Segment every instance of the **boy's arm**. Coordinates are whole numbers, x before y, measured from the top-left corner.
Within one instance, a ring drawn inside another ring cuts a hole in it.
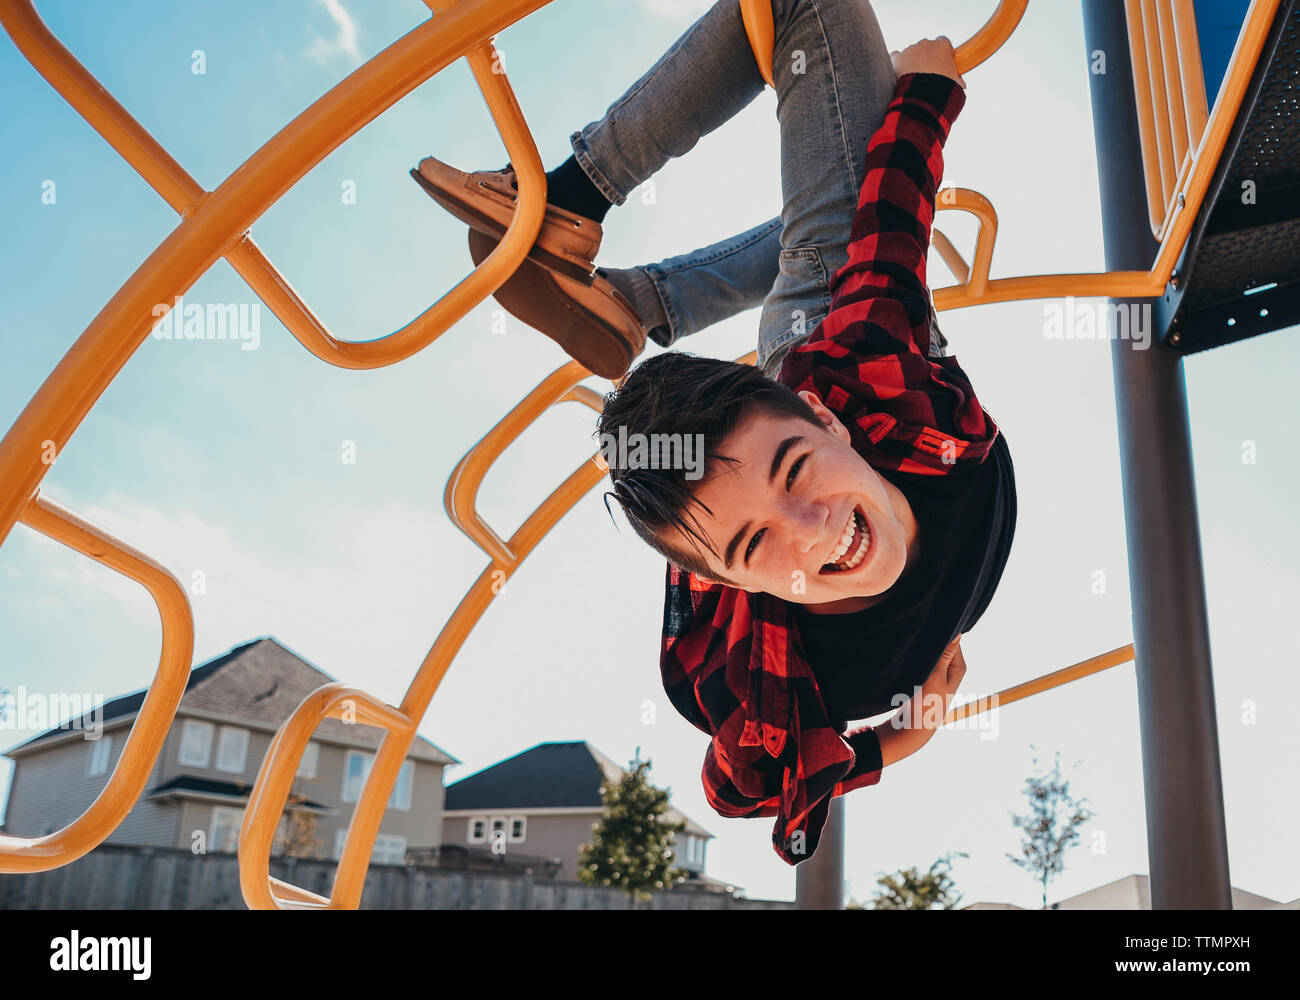
[[[844,738],[858,755],[859,761],[849,778],[860,768],[870,770],[889,766],[914,753],[928,743],[938,729],[927,725],[936,719],[935,707],[943,706],[937,716],[940,727],[947,716],[955,693],[966,673],[966,666],[959,636],[948,645],[918,692],[889,719],[877,726],[866,726],[846,734]]]
[[[831,309],[806,342],[790,349],[776,379],[796,392],[813,392],[849,430],[854,448],[877,468],[934,475],[975,468],[983,462],[996,437],[998,426],[984,409],[955,356],[931,357],[931,301],[926,282],[926,261],[937,189],[942,176],[944,141],[966,98],[960,84],[948,75],[926,72],[902,74],[882,125],[869,142],[864,178],[851,232],[847,262],[833,275]]]
[[[789,351],[779,380],[796,388],[815,366],[849,354],[859,359],[887,355],[910,354],[929,364],[931,303],[925,273],[936,194],[943,170],[942,149],[952,125],[965,102],[965,92],[954,79],[934,73],[908,73],[900,77],[885,118],[868,145],[864,176],[848,247],[848,261],[831,277],[831,308],[809,342]]]

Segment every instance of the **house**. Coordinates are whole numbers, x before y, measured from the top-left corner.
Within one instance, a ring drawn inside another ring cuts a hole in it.
[[[262,761],[277,729],[310,692],[334,680],[273,638],[265,637],[241,645],[192,670],[162,750],[137,803],[106,843],[161,846],[234,853],[245,807]],[[78,720],[84,726],[59,725],[4,753],[13,762],[4,833],[17,836],[42,836],[62,828],[82,814],[107,784],[147,692],[139,691],[108,701]],[[291,794],[294,816],[282,818],[275,849],[283,849],[286,837],[315,848],[301,853],[339,858],[352,812],[384,732],[377,728],[328,718],[319,724],[300,764]],[[443,768],[459,762],[427,740],[417,736],[395,784],[372,856],[372,863],[403,864],[408,848],[438,845],[442,837]]]
[[[447,786],[445,793],[442,857],[464,852],[482,857],[491,853],[494,830],[507,858],[516,853],[552,860],[552,870],[558,878],[576,879],[580,847],[591,840],[592,827],[604,813],[601,791],[602,779],[619,780],[627,771],[585,741],[542,743]],[[686,823],[675,842],[675,865],[689,871],[688,881],[674,888],[725,892],[735,888],[704,875],[707,842],[714,835],[672,807],[663,816],[664,821]]]
[[[1151,910],[1150,880],[1148,875],[1132,874],[1049,905],[1048,909],[1071,910]],[[1237,910],[1264,910],[1273,909],[1300,910],[1300,897],[1285,903],[1233,887],[1231,891],[1232,909]],[[977,902],[958,909],[981,910],[1025,909],[1014,904],[989,902]]]

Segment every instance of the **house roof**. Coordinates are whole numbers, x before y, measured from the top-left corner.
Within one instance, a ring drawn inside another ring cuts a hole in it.
[[[159,784],[145,793],[147,797],[160,797],[170,795],[213,795],[239,799],[247,798],[254,788],[253,784],[249,783],[207,778],[189,775],[181,775]],[[327,805],[304,798],[294,803],[300,807],[326,811],[330,809]]]
[[[1148,875],[1135,872],[1049,905],[1054,909],[1151,909],[1150,879]],[[1282,909],[1300,909],[1300,899],[1282,902],[1235,887],[1230,887],[1233,910]],[[962,909],[1024,909],[1016,904],[985,901],[979,901],[959,908]]]
[[[312,691],[335,680],[272,637],[262,637],[241,645],[191,670],[177,713],[211,712],[278,727]],[[323,719],[315,731],[317,738],[378,747],[385,731],[373,726],[346,723],[337,719]],[[105,724],[134,715],[141,708],[147,688],[103,703],[101,721]],[[461,762],[418,734],[408,755],[414,759],[447,765]],[[66,722],[10,749],[3,756],[13,756],[69,732]],[[81,717],[87,722],[94,722],[94,712]]]
[[[597,811],[604,809],[600,791],[603,778],[618,780],[627,770],[585,741],[542,743],[446,786],[444,797],[444,810],[518,810],[561,808],[587,808]],[[713,836],[676,809],[671,809],[668,818],[672,821],[685,820],[687,831],[708,837]]]

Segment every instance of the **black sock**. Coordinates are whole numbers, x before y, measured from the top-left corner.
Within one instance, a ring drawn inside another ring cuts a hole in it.
[[[669,346],[670,329],[665,308],[653,280],[642,268],[636,267],[624,269],[597,267],[597,274],[608,281],[631,302],[647,331],[647,336],[662,346]]]
[[[547,199],[549,203],[595,221],[602,223],[612,204],[595,185],[577,162],[572,154],[564,163],[547,173]]]

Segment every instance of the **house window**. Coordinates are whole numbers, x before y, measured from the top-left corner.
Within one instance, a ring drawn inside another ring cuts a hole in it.
[[[486,841],[487,820],[487,816],[476,816],[469,819],[469,827],[468,840],[472,843],[480,843]]]
[[[209,853],[237,853],[238,839],[245,809],[215,805],[212,809],[208,849]]]
[[[388,806],[398,810],[409,810],[411,805],[411,796],[414,761],[408,759],[404,761],[400,769],[391,794]]]
[[[509,842],[521,842],[525,840],[526,818],[522,816],[514,816],[510,818]]]
[[[220,731],[216,761],[216,769],[231,773],[243,773],[246,764],[249,736],[248,730],[235,727],[223,726]]]
[[[403,864],[405,860],[407,842],[405,836],[379,834],[376,838],[375,848],[372,857],[373,863],[397,865]]]
[[[407,849],[407,841],[404,836],[384,834],[377,834],[370,861],[375,864],[399,865],[404,863]],[[336,831],[333,859],[340,860],[347,838],[347,828]]]
[[[369,771],[369,755],[356,751],[347,751],[343,776],[343,786],[341,792],[341,799],[345,802],[357,802]]]
[[[494,845],[498,843],[506,841],[506,835],[507,817],[503,816],[492,816],[490,823],[491,834],[490,837],[490,843]]]
[[[211,723],[188,719],[183,722],[178,760],[182,764],[203,767],[208,767],[214,728]]]
[[[374,757],[373,753],[364,753],[360,751],[348,751],[345,763],[341,799],[345,802],[357,802],[369,776]],[[410,808],[414,761],[407,759],[401,766],[387,805],[391,808],[402,810]]]
[[[317,774],[317,769],[319,758],[319,744],[313,741],[308,744],[300,761],[296,777],[315,778]]]
[[[92,776],[103,774],[107,771],[111,753],[112,737],[102,735],[96,740],[92,741],[88,770],[88,774]]]

